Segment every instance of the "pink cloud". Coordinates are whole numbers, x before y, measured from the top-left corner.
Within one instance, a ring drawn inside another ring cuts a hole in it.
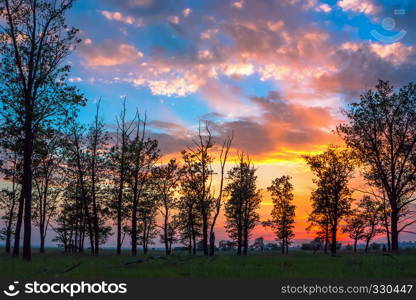
[[[372,15],[378,12],[379,11],[379,7],[378,7],[374,4],[372,0],[339,0],[337,4],[340,7],[345,11],[350,11],[356,13],[362,13],[370,15]]]
[[[81,54],[83,57],[86,64],[91,67],[106,67],[120,65],[134,62],[143,57],[143,53],[138,50],[133,46],[128,44],[123,43],[118,45],[114,45],[108,41],[103,44],[97,45],[90,43],[81,48]]]

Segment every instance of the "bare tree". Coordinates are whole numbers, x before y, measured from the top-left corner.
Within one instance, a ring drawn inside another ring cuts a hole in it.
[[[184,163],[184,172],[187,179],[185,182],[187,189],[193,190],[193,195],[191,199],[196,199],[195,206],[200,215],[202,223],[202,246],[204,255],[209,255],[209,227],[211,216],[214,206],[214,199],[211,193],[212,176],[213,174],[212,165],[213,158],[211,154],[211,150],[214,146],[212,133],[207,123],[206,122],[204,129],[199,124],[198,136],[194,141],[194,148],[188,147],[188,150],[183,151],[182,155]]]
[[[219,191],[218,195],[215,200],[214,209],[214,215],[213,215],[210,227],[210,239],[209,252],[212,257],[215,251],[215,225],[221,210],[224,186],[225,172],[225,167],[227,162],[229,151],[231,147],[233,139],[233,133],[228,138],[224,140],[221,150],[220,155],[220,176]]]
[[[126,97],[123,102],[123,107],[118,117],[116,118],[117,128],[115,145],[111,149],[109,154],[110,156],[110,160],[113,176],[113,180],[116,202],[110,205],[115,212],[116,234],[117,242],[116,251],[117,255],[121,255],[121,249],[123,242],[123,228],[127,229],[127,225],[124,222],[127,216],[126,208],[127,210],[126,191],[126,186],[128,178],[128,159],[127,157],[128,147],[130,140],[135,128],[134,123],[138,116],[136,115],[131,122],[127,122],[126,117]]]

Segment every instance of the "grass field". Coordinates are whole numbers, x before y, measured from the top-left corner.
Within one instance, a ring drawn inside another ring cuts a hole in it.
[[[115,256],[111,251],[104,251],[100,257],[93,257],[87,254],[66,256],[56,251],[51,251],[45,255],[35,254],[30,264],[3,254],[0,255],[0,277],[18,279],[57,278],[181,278],[189,277],[194,278],[335,278],[416,278],[416,253],[409,252],[392,257],[377,253],[364,255],[360,254],[340,253],[340,257],[333,257],[301,251],[292,252],[287,256],[283,256],[277,252],[253,253],[246,257],[238,257],[230,253],[209,257],[198,256],[192,257],[185,254],[176,254],[166,258],[162,252],[152,252],[147,257],[141,256],[134,258],[127,255]],[[78,266],[69,271],[68,270],[77,265]]]

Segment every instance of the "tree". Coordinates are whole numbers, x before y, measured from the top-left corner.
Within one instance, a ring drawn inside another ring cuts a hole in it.
[[[272,185],[266,189],[271,193],[273,204],[273,208],[271,214],[272,219],[264,224],[272,227],[276,235],[276,238],[280,243],[282,249],[282,253],[288,253],[288,248],[294,235],[293,229],[294,227],[295,207],[292,203],[294,198],[293,193],[293,186],[290,182],[291,176],[283,176],[273,180]]]
[[[127,183],[129,184],[131,193],[130,201],[131,231],[131,241],[132,247],[131,252],[133,256],[137,255],[137,248],[139,235],[138,220],[140,217],[142,222],[141,227],[142,232],[140,240],[146,253],[147,251],[147,243],[150,238],[153,238],[154,215],[157,211],[157,202],[149,187],[153,179],[151,173],[154,166],[160,157],[160,151],[158,147],[158,141],[151,138],[146,138],[146,119],[143,121],[138,118],[135,138],[127,144],[127,166],[128,174]],[[148,199],[145,197],[151,197]]]
[[[367,253],[371,240],[378,234],[383,232],[383,228],[381,226],[383,215],[382,216],[383,211],[383,207],[375,200],[369,196],[364,196],[359,202],[358,206],[361,211],[360,216],[363,221],[364,227],[362,237],[365,242],[365,252]]]
[[[65,13],[71,8],[73,0],[48,1],[44,0],[1,0],[0,5],[0,15],[3,21],[1,28],[0,53],[2,60],[0,71],[1,92],[0,97],[2,104],[2,117],[11,124],[15,124],[21,130],[23,139],[23,160],[22,191],[24,207],[24,224],[23,259],[31,261],[32,168],[33,150],[34,143],[40,130],[47,123],[53,123],[66,116],[70,108],[84,103],[84,99],[80,96],[74,88],[68,85],[66,80],[69,70],[69,66],[62,66],[62,62],[80,40],[76,38],[77,30],[69,27],[65,24]]]
[[[260,238],[256,238],[253,245],[252,244],[253,249],[260,250],[262,253],[264,250],[264,238],[262,237],[258,237]]]
[[[99,115],[101,99],[97,104],[93,123],[89,127],[86,137],[87,168],[89,196],[92,200],[90,202],[91,206],[93,231],[94,235],[94,254],[98,256],[99,252],[100,241],[103,237],[102,234],[107,231],[104,224],[108,216],[108,208],[106,207],[105,198],[109,195],[109,190],[105,187],[105,183],[109,178],[108,173],[109,167],[107,151],[109,140],[109,136],[105,129],[105,126]]]
[[[163,232],[161,238],[165,246],[166,255],[171,255],[171,250],[172,240],[174,239],[176,226],[176,221],[171,218],[172,211],[176,206],[176,199],[175,195],[181,175],[180,169],[175,159],[171,159],[167,165],[157,166],[152,169],[152,178],[153,182],[152,184],[160,200],[160,210],[163,220],[163,224],[161,228]]]
[[[233,133],[228,138],[224,140],[221,150],[220,155],[220,176],[219,191],[218,195],[215,200],[214,207],[214,213],[210,227],[210,237],[209,254],[213,257],[215,250],[215,233],[214,231],[217,220],[221,210],[224,186],[225,172],[225,167],[227,162],[229,151],[231,147],[233,139]]]
[[[311,214],[319,220],[324,220],[328,222],[331,242],[331,254],[336,256],[337,244],[337,236],[338,226],[341,220],[349,214],[351,205],[351,197],[352,191],[349,189],[348,184],[354,170],[354,161],[350,152],[346,150],[342,150],[331,145],[324,153],[315,155],[304,156],[305,159],[315,176],[314,183],[318,186],[312,193],[311,197],[313,210]]]
[[[5,249],[6,253],[10,253],[13,235],[16,240],[20,240],[20,233],[15,232],[14,228],[18,228],[16,222],[23,213],[23,205],[21,205],[21,152],[19,151],[20,139],[12,135],[7,135],[14,126],[3,126],[1,131],[0,148],[2,150],[0,160],[0,173],[3,174],[3,179],[9,183],[9,187],[1,190],[0,195],[0,210],[4,213],[1,218],[5,223],[5,228],[0,233],[0,239],[5,239]]]
[[[148,245],[153,244],[153,240],[154,240],[158,234],[156,219],[157,214],[159,205],[159,198],[155,190],[150,185],[146,185],[144,189],[141,193],[140,204],[137,208],[136,215],[137,213],[137,238],[132,240],[136,240],[137,245],[142,245],[143,249],[143,253],[146,255],[148,252]]]
[[[6,253],[10,253],[11,246],[11,242],[13,235],[13,227],[16,221],[17,204],[16,191],[7,189],[2,189],[0,192],[0,211],[4,212],[0,219],[4,222],[5,227],[0,229],[0,240],[5,240],[5,249]]]
[[[226,229],[229,234],[230,238],[237,242],[237,255],[241,255],[243,249],[243,254],[246,255],[248,248],[248,243],[251,233],[259,219],[259,215],[256,211],[259,207],[261,200],[260,192],[257,190],[256,183],[257,177],[255,174],[256,170],[253,166],[249,158],[242,154],[239,157],[238,165],[232,168],[228,173],[228,180],[230,181],[227,185],[225,189],[228,195],[228,200],[225,205]]]
[[[200,123],[198,131],[198,137],[194,141],[194,148],[189,148],[181,153],[184,163],[184,173],[186,177],[184,184],[188,186],[185,188],[192,191],[192,200],[195,200],[195,206],[201,218],[202,226],[202,246],[204,255],[209,255],[209,226],[212,212],[214,208],[215,200],[211,193],[211,187],[213,172],[212,167],[213,157],[211,151],[214,145],[212,134],[208,124],[205,125],[205,131],[204,133]]]
[[[70,200],[74,199],[75,203],[72,205],[70,204],[65,208],[70,210],[73,207],[81,210],[75,212],[75,217],[81,222],[80,226],[79,248],[82,253],[83,249],[83,243],[85,236],[84,229],[87,227],[91,253],[95,254],[94,232],[93,229],[93,219],[91,215],[91,197],[88,185],[88,170],[89,166],[88,155],[88,150],[86,146],[86,140],[85,127],[74,124],[69,130],[68,138],[69,140],[66,146],[65,153],[66,160],[65,165],[70,177],[67,181],[73,185],[67,187],[67,196]]]
[[[345,218],[346,224],[342,231],[348,234],[349,238],[353,240],[353,250],[355,254],[357,251],[357,244],[364,236],[365,226],[365,222],[362,216],[360,211],[357,209],[355,209],[351,211],[350,215],[349,215]]]
[[[319,237],[316,238],[308,243],[305,243],[301,245],[301,250],[312,250],[314,254],[320,249],[323,247],[323,240]]]
[[[178,227],[177,228],[179,236],[179,241],[184,245],[188,247],[189,254],[196,255],[197,245],[197,238],[201,236],[201,231],[202,223],[201,218],[197,209],[197,200],[193,190],[189,188],[188,180],[193,180],[186,177],[182,177],[181,184],[181,188],[182,196],[178,200],[176,208],[178,213],[175,216],[178,223]]]
[[[314,230],[316,237],[316,239],[323,241],[323,249],[325,254],[327,254],[329,245],[330,245],[330,225],[329,218],[328,214],[324,211],[320,210],[312,210],[312,211],[308,216],[308,220],[309,224],[307,228],[305,229],[309,232]]]
[[[225,168],[233,138],[232,134],[225,139],[220,150],[216,147],[211,129],[207,121],[204,126],[200,123],[198,129],[198,135],[193,141],[194,146],[182,151],[182,156],[184,164],[183,170],[185,191],[193,196],[186,200],[194,199],[195,203],[196,211],[200,216],[202,224],[202,241],[201,243],[204,255],[214,255],[215,249],[215,228],[216,222],[221,211],[225,176]],[[219,152],[219,178],[219,186],[217,194],[212,184],[215,175],[213,167],[216,152]]]
[[[84,207],[79,184],[76,179],[74,182],[70,176],[68,179],[68,183],[65,188],[59,203],[58,214],[52,227],[56,234],[55,238],[52,240],[57,243],[58,247],[63,247],[66,254],[75,253],[82,253],[84,250],[84,242],[86,235],[86,229],[87,219],[84,213]]]
[[[128,146],[135,127],[134,126],[134,122],[138,116],[136,115],[131,122],[126,122],[126,97],[123,102],[123,108],[120,114],[116,119],[117,126],[116,139],[114,146],[111,149],[109,154],[110,166],[113,175],[112,182],[114,186],[114,193],[115,199],[114,203],[110,203],[110,207],[111,207],[116,220],[116,236],[117,240],[116,251],[117,255],[121,255],[121,249],[123,242],[123,228],[127,229],[124,233],[129,230],[128,226],[125,222],[128,214],[127,211],[126,190],[126,186],[128,178],[128,165],[127,156]]]
[[[348,146],[355,151],[363,166],[364,177],[369,184],[382,190],[388,200],[390,211],[390,224],[391,246],[393,253],[398,251],[399,233],[415,223],[415,219],[409,221],[399,227],[401,212],[407,208],[410,203],[414,202],[413,192],[416,183],[416,85],[411,83],[403,87],[399,91],[395,92],[393,87],[386,81],[379,81],[375,90],[369,90],[361,96],[360,100],[351,104],[345,112],[348,122],[339,126],[338,131]]]
[[[62,146],[65,142],[61,132],[50,128],[48,131],[44,130],[41,139],[36,140],[34,144],[34,154],[33,163],[34,167],[33,176],[34,189],[33,198],[33,221],[39,229],[40,237],[40,253],[44,253],[45,249],[45,239],[52,219],[56,214],[59,198],[62,192],[66,178],[65,173],[62,169],[62,163],[64,159]]]

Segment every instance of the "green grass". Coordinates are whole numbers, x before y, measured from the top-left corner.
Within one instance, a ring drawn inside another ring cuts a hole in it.
[[[166,258],[162,252],[151,252],[146,259],[143,255],[134,258],[125,254],[118,257],[109,251],[105,251],[98,257],[93,257],[88,254],[67,256],[55,250],[51,250],[47,255],[34,254],[32,263],[27,263],[4,254],[0,254],[0,277],[16,279],[59,278],[184,278],[286,278],[416,278],[416,253],[404,253],[394,257],[384,256],[379,253],[354,255],[349,253],[341,253],[339,257],[332,257],[321,254],[313,254],[308,252],[294,251],[287,256],[283,256],[276,252],[252,253],[246,257],[238,257],[230,253],[209,257],[198,256],[194,257],[183,254],[176,254]],[[80,266],[66,273],[63,271],[81,262]],[[127,264],[138,260],[143,262]]]

